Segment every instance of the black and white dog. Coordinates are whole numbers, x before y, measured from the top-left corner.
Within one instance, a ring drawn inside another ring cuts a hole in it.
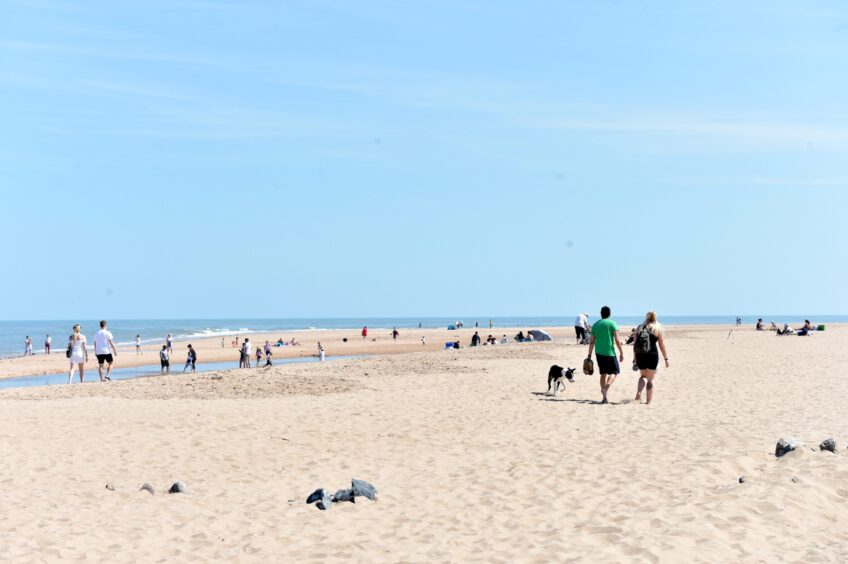
[[[552,365],[549,371],[548,378],[548,388],[547,393],[550,394],[552,385],[553,387],[553,395],[556,396],[560,386],[565,389],[564,379],[567,379],[569,382],[574,383],[573,377],[575,370],[574,368],[564,368],[557,365]]]

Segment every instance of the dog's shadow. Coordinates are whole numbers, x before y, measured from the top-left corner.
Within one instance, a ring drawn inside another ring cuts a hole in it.
[[[545,392],[531,392],[531,394],[538,397],[538,401],[561,402],[568,402],[591,405],[601,405],[602,403],[596,400],[555,397]]]

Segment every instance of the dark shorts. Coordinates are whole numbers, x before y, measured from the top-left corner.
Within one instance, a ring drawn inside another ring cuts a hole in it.
[[[636,354],[636,364],[640,370],[651,370],[655,371],[659,364],[659,353],[649,353],[645,354]]]
[[[596,372],[603,375],[615,375],[620,374],[620,368],[618,358],[614,356],[608,356],[596,354],[597,365]]]
[[[98,354],[96,355],[99,366],[106,362],[109,364],[113,364],[113,355],[111,354]]]
[[[163,368],[169,367],[170,364],[168,360],[160,360],[161,366]]]
[[[573,327],[575,328],[576,337],[582,340],[585,338],[586,331],[584,327],[578,326]]]

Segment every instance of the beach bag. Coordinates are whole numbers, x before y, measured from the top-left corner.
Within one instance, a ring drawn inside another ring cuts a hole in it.
[[[72,354],[72,349],[73,345],[70,343],[69,343],[66,350],[66,358],[70,358]]]
[[[651,353],[651,334],[650,330],[646,324],[644,324],[639,327],[634,344],[634,351],[637,355],[642,354],[647,354]]]
[[[593,375],[594,371],[594,361],[590,358],[586,358],[583,363],[583,371],[584,375]]]

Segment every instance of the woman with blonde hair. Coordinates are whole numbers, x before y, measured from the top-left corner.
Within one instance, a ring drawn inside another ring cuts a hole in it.
[[[86,337],[82,335],[80,326],[78,324],[73,326],[73,333],[69,338],[67,353],[70,363],[69,377],[68,384],[72,384],[73,375],[76,368],[79,369],[80,382],[83,383],[84,373],[84,363],[88,361],[88,352],[86,346]]]
[[[643,323],[636,330],[636,337],[634,343],[634,362],[640,373],[638,388],[635,400],[641,401],[641,392],[646,388],[646,404],[650,404],[653,397],[653,383],[659,363],[659,352],[661,351],[665,363],[665,367],[669,369],[669,361],[664,339],[664,334],[661,326],[657,321],[657,317],[655,311],[649,311]]]

